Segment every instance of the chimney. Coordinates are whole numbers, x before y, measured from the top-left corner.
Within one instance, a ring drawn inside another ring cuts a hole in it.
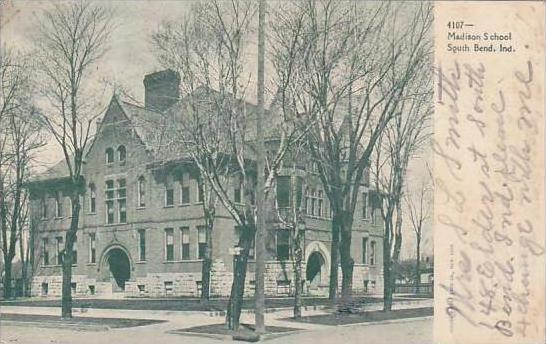
[[[179,93],[180,77],[179,73],[169,69],[149,74],[144,77],[145,97],[145,107],[151,109],[162,112],[178,101],[179,97]]]

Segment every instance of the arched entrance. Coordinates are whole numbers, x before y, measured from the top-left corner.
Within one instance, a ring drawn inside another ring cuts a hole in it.
[[[311,287],[317,287],[321,284],[322,280],[322,272],[325,261],[321,254],[317,251],[311,253],[307,262],[306,273],[306,279],[309,283]]]
[[[131,278],[131,263],[126,251],[119,247],[113,247],[104,254],[101,266],[101,275],[103,281],[112,281],[112,291],[125,291],[125,283]]]

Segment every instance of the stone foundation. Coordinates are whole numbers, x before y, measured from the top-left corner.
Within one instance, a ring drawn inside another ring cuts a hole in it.
[[[176,273],[150,273],[143,277],[138,277],[126,282],[123,296],[140,297],[200,297],[201,289],[201,272],[178,272]],[[295,288],[292,262],[267,261],[265,269],[265,282],[264,287],[266,296],[293,296]],[[353,274],[353,292],[360,294],[370,294],[379,295],[383,293],[382,271],[377,267],[355,264]],[[75,285],[73,296],[108,296],[114,294],[112,282],[99,282],[95,279],[82,275],[74,275],[72,280]],[[219,259],[213,262],[211,273],[211,297],[228,297],[231,289],[233,273],[227,270],[223,261]],[[32,296],[61,296],[62,276],[38,276],[33,278],[32,287]],[[304,295],[323,296],[328,296],[328,281],[311,287],[308,281],[305,281],[303,291]],[[245,283],[245,297],[253,297],[255,290],[255,273],[248,270]],[[339,289],[341,289],[341,267],[338,274]],[[305,263],[302,270],[302,278],[305,279]]]

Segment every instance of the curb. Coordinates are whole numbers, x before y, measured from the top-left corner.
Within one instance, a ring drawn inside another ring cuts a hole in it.
[[[395,319],[380,321],[365,322],[359,323],[348,324],[340,325],[333,325],[336,327],[342,327],[363,326],[378,325],[396,323],[403,323],[415,321],[419,321],[432,320],[434,316],[430,316],[424,316],[408,318]]]

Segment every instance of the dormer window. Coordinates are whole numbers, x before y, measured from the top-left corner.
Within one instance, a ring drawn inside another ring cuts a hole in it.
[[[118,159],[120,163],[124,163],[126,159],[126,148],[122,145],[120,145],[117,150],[118,158]]]
[[[108,164],[112,164],[114,161],[114,150],[111,148],[107,148],[106,151],[106,163]]]

